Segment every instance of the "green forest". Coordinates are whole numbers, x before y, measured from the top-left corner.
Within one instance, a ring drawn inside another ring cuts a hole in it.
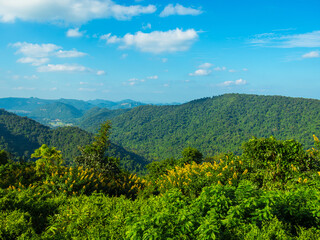
[[[131,109],[119,109],[113,110],[96,107],[88,109],[84,115],[76,121],[81,128],[75,126],[50,128],[26,117],[21,117],[0,109],[0,216],[0,239],[221,239],[320,239],[320,149],[318,116],[320,104],[319,100],[235,94],[228,94],[217,97],[200,99],[185,104],[172,106],[141,106]],[[65,105],[58,103],[59,108]]]
[[[231,151],[238,154],[242,153],[242,143],[253,137],[268,137],[272,135],[281,140],[294,139],[302,143],[305,147],[310,148],[313,143],[310,137],[320,131],[320,101],[312,99],[294,98],[278,96],[265,96],[241,94],[227,94],[219,96],[195,100],[181,105],[170,105],[164,106],[146,105],[124,110],[114,110],[94,108],[77,120],[74,124],[94,134],[104,120],[112,120],[112,131],[111,140],[122,147],[143,157],[149,161],[172,157],[176,158],[184,148],[191,146],[195,147],[205,154],[210,155]]]
[[[107,154],[110,144],[111,122],[105,122],[90,143],[79,147],[80,154],[74,158],[73,165],[67,165],[63,158],[63,153],[56,148],[43,144],[31,154],[32,161],[12,161],[8,152],[1,149],[0,156],[0,215],[0,239],[7,239],[307,239],[320,239],[320,141],[314,134],[313,138],[314,146],[306,151],[296,139],[278,140],[274,137],[262,138],[251,138],[243,144],[241,156],[230,152],[204,156],[198,149],[191,147],[184,148],[179,158],[169,158],[147,164],[147,174],[141,175],[133,174],[120,166],[120,159]]]

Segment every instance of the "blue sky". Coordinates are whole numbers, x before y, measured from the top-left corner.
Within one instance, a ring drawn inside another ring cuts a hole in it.
[[[129,1],[111,0],[0,0],[0,97],[36,97],[50,99],[64,98],[85,99],[102,99],[115,100],[130,99],[146,102],[185,102],[193,99],[228,93],[242,93],[315,98],[320,99],[320,2],[316,0],[266,0],[254,1],[223,0],[171,1],[133,0]]]

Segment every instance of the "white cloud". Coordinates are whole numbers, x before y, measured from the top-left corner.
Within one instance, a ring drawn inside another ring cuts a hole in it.
[[[143,24],[142,27],[142,29],[146,30],[147,29],[151,29],[152,27],[150,23],[146,23],[148,24]]]
[[[307,53],[302,56],[302,58],[319,58],[320,56],[319,51],[312,51],[308,53]]]
[[[126,82],[123,82],[123,85],[128,85],[133,86],[139,83],[141,83],[145,82],[145,79],[131,78]]]
[[[92,92],[98,91],[96,90],[98,89],[91,88],[79,88],[78,91]]]
[[[235,85],[246,85],[247,83],[247,81],[242,79],[239,79],[235,81]]]
[[[183,6],[179,4],[176,4],[175,6],[172,4],[168,4],[160,14],[159,16],[161,17],[165,17],[173,15],[192,15],[194,16],[199,15],[203,12],[201,10],[188,7],[188,8]]]
[[[158,79],[158,76],[156,75],[152,76],[147,77],[147,79],[154,79],[154,80]]]
[[[75,65],[59,64],[55,65],[53,64],[49,64],[45,66],[41,66],[37,68],[38,72],[82,72],[91,71],[91,70],[83,66],[79,65]]]
[[[81,52],[80,52],[76,50],[64,51],[60,50],[54,54],[56,55],[56,56],[60,58],[71,58],[82,57],[88,54]]]
[[[33,88],[20,86],[20,87],[13,88],[13,90],[19,90],[26,91],[24,90],[32,91],[36,89],[37,88]]]
[[[83,85],[87,85],[89,83],[87,82],[81,82],[78,84]]]
[[[128,54],[122,54],[121,57],[121,59],[126,59],[128,56]]]
[[[235,81],[226,81],[218,85],[226,87],[228,86],[237,85],[246,85],[247,83],[247,81],[240,78],[241,79],[239,79]]]
[[[189,76],[206,76],[210,75],[211,71],[212,70],[204,69],[200,69],[196,70],[194,73],[190,73]]]
[[[200,65],[199,68],[202,69],[210,68],[214,65],[210,63],[204,63]]]
[[[169,84],[164,84],[163,87],[169,87]]]
[[[49,22],[80,23],[84,23],[94,19],[113,18],[120,20],[129,20],[133,17],[143,14],[150,14],[156,12],[156,7],[153,5],[144,6],[138,5],[132,5],[126,6],[117,4],[111,0],[33,0],[0,0],[0,22],[13,22],[17,19],[24,21]]]
[[[69,37],[82,37],[85,32],[86,31],[81,31],[80,33],[79,28],[75,28],[73,29],[69,29],[66,34],[68,38]]]
[[[243,71],[248,71],[248,69],[247,68],[243,68]]]
[[[167,58],[163,58],[161,59],[163,63],[169,62],[168,61],[168,59]]]
[[[25,76],[22,78],[29,80],[34,80],[39,79],[39,77],[35,75],[31,75],[33,76]]]
[[[224,67],[218,67],[214,68],[214,71],[224,71],[228,68]]]
[[[48,55],[60,49],[62,49],[63,48],[54,44],[34,44],[25,42],[21,43],[22,42],[18,42],[14,44],[12,44],[13,47],[18,48],[17,54],[18,53],[19,53],[29,57],[38,58],[42,58],[50,56]]]
[[[29,63],[34,66],[39,66],[47,63],[51,60],[48,58],[39,58],[23,57],[25,58],[21,58],[16,61],[19,63]]]
[[[320,31],[314,31],[312,32],[300,34],[284,35],[272,33],[268,33],[258,34],[253,37],[250,41],[251,44],[258,46],[272,47],[285,48],[307,47],[320,47]]]
[[[231,70],[227,70],[232,73],[236,72],[237,71],[233,69],[229,69]]]
[[[96,75],[101,76],[101,75],[105,75],[106,74],[105,71],[101,70],[98,70],[96,73]]]
[[[42,62],[42,64],[50,60],[47,57],[51,56],[55,56],[61,58],[69,58],[82,57],[88,54],[81,52],[80,52],[74,49],[69,51],[63,51],[61,47],[54,44],[36,44],[24,42],[23,43],[20,42],[13,44],[10,45],[18,49],[16,53],[24,55],[28,57],[17,60],[20,62],[27,63],[33,63],[37,64]]]
[[[57,91],[59,89],[57,87],[53,87],[53,88],[48,89],[51,91]]]
[[[193,43],[198,39],[198,33],[193,29],[189,29],[185,31],[177,28],[177,29],[166,31],[168,32],[156,31],[149,33],[138,32],[134,34],[127,33],[124,37],[120,38],[116,36],[111,36],[111,34],[105,35],[101,38],[107,40],[107,44],[116,43],[121,43],[120,48],[124,49],[125,48],[134,47],[143,52],[148,52],[157,54],[165,52],[171,52],[184,51],[188,50]]]

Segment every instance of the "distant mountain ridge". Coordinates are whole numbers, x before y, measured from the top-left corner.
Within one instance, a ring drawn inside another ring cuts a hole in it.
[[[13,112],[21,116],[25,116],[35,120],[43,124],[54,127],[58,126],[75,125],[78,119],[85,115],[85,113],[91,109],[96,108],[105,108],[107,111],[121,109],[128,109],[146,104],[139,102],[128,99],[117,102],[114,102],[102,99],[85,101],[84,100],[66,99],[49,100],[36,98],[0,98],[0,107],[10,112]]]
[[[146,104],[129,99],[116,102],[101,99],[84,101],[86,100],[66,99],[63,98],[54,100],[35,98],[34,97],[28,98],[19,98],[11,97],[9,98],[0,98],[0,108],[6,109],[8,111],[17,111],[15,112],[24,111],[32,111],[40,107],[40,106],[55,103],[62,103],[70,105],[78,109],[78,110],[85,111],[90,109],[94,107],[106,108],[111,109],[120,109],[131,108],[142,105]]]

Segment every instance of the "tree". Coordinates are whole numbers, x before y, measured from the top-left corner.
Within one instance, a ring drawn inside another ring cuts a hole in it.
[[[105,121],[107,122],[102,123],[100,129],[95,137],[95,141],[85,146],[79,148],[81,155],[75,158],[76,165],[80,165],[86,168],[92,168],[98,171],[102,172],[107,175],[114,175],[120,173],[119,159],[112,157],[107,156],[106,152],[110,146],[110,142],[109,140],[111,125],[110,121]]]
[[[55,168],[59,168],[63,163],[63,160],[61,152],[54,147],[49,147],[45,144],[44,144],[39,148],[35,150],[35,151],[31,156],[31,158],[38,158],[35,163],[36,163],[36,169],[37,173],[41,175],[42,173],[50,171]]]
[[[10,155],[7,151],[3,150],[0,150],[0,165],[4,165],[8,163],[9,163],[10,159]]]
[[[203,156],[201,152],[195,148],[190,147],[186,147],[181,153],[183,158],[181,159],[180,160],[180,164],[189,164],[193,162],[197,162],[195,163],[200,164],[202,161]]]

